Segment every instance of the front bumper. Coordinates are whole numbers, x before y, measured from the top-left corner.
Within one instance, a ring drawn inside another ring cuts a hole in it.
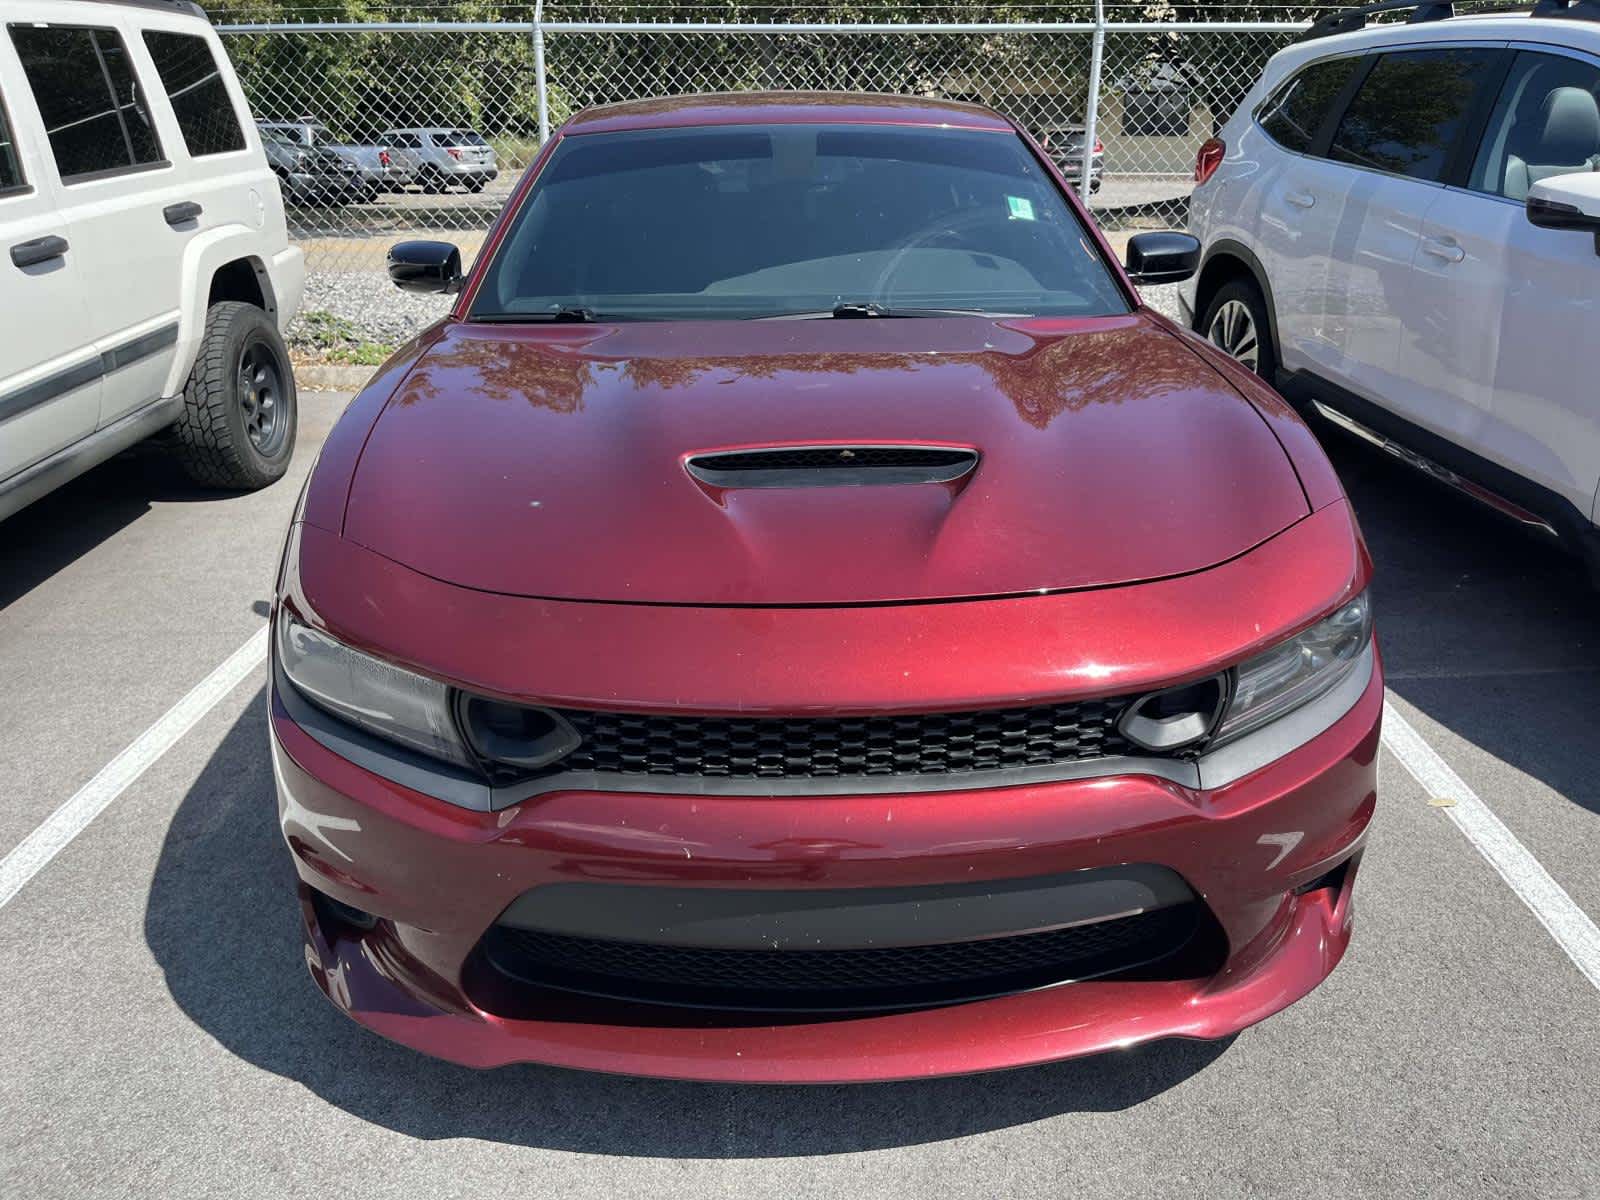
[[[292,720],[275,689],[272,706],[272,749],[283,829],[300,876],[308,968],[325,995],[363,1026],[434,1056],[477,1067],[529,1061],[627,1074],[747,1082],[834,1082],[894,1079],[1022,1066],[1170,1037],[1219,1038],[1236,1032],[1303,997],[1333,969],[1349,944],[1351,889],[1373,808],[1383,678],[1376,668],[1355,706],[1316,739],[1232,785],[1205,792],[1138,775],[964,792],[784,798],[552,792],[501,812],[468,812],[367,772],[323,747]],[[540,890],[586,882],[655,889],[861,889],[863,897],[903,889],[1056,878],[1132,863],[1160,864],[1201,896],[1223,946],[1197,969],[1143,972],[1022,991],[968,1003],[840,1017],[733,1013],[613,1002],[488,980],[478,943],[499,917]],[[338,904],[379,918],[351,921]]]

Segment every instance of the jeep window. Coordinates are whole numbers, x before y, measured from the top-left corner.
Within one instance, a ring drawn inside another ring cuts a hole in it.
[[[61,26],[28,26],[12,24],[10,34],[44,122],[53,156],[62,180],[69,183],[91,176],[163,162],[161,149],[146,101],[119,33],[111,29]]]
[[[1469,179],[1471,189],[1520,201],[1525,200],[1530,184],[1551,176],[1600,170],[1600,69],[1588,62],[1552,54],[1524,52],[1517,55],[1489,121]]]
[[[1273,140],[1290,151],[1304,153],[1309,150],[1331,109],[1352,75],[1360,59],[1356,57],[1343,57],[1316,63],[1295,74],[1269,98],[1257,113],[1257,120],[1264,132]]]
[[[909,317],[954,309],[992,314],[1089,316],[1126,313],[1129,307],[1092,237],[1044,167],[1017,135],[1006,131],[797,124],[705,127],[573,135],[562,138],[496,251],[472,310],[473,320],[547,320],[577,309],[604,319],[739,319],[896,312]]]
[[[1499,50],[1463,49],[1383,53],[1363,82],[1340,121],[1328,154],[1334,160],[1432,182],[1442,179],[1450,154]]]
[[[209,44],[201,37],[167,32],[145,31],[143,37],[170,100],[189,153],[197,157],[243,150],[246,143],[218,63]]]
[[[21,166],[19,150],[15,143],[3,97],[0,97],[0,195],[27,189],[27,183]]]

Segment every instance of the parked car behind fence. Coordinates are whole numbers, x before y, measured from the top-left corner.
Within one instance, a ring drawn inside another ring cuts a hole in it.
[[[331,154],[354,168],[356,186],[353,193],[360,199],[370,199],[382,192],[396,192],[415,180],[420,162],[416,155],[381,144],[351,144],[338,141],[324,125],[309,116],[290,121],[257,121],[258,128],[264,133],[279,133],[303,148]]]
[[[406,154],[419,160],[414,180],[428,193],[445,192],[452,185],[458,184],[471,192],[478,192],[499,176],[496,152],[479,133],[464,129],[439,127],[386,130],[380,137],[397,154]]]

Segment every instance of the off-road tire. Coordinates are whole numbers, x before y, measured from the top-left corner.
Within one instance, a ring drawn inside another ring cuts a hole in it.
[[[205,330],[194,365],[183,389],[183,412],[173,430],[173,449],[189,476],[205,486],[234,490],[256,490],[281,479],[293,454],[297,423],[297,399],[288,352],[274,323],[259,306],[230,300],[214,305],[208,311]],[[271,436],[252,438],[250,428],[254,419],[250,398],[261,404],[262,392],[247,386],[242,374],[248,363],[263,368],[252,375],[274,374],[270,399],[274,411]]]

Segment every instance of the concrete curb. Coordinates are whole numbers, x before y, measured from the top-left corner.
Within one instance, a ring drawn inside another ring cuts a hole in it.
[[[371,366],[328,364],[309,364],[296,362],[293,367],[297,388],[307,391],[359,391],[368,381],[377,369]]]

